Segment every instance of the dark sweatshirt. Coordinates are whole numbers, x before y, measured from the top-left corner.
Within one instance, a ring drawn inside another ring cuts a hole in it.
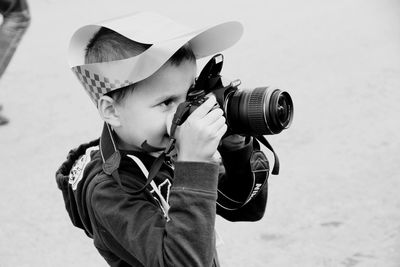
[[[103,161],[98,146],[100,141],[96,140],[70,151],[67,159],[58,170],[56,176],[58,186],[63,192],[66,208],[74,225],[85,230],[86,234],[94,240],[94,245],[110,266],[219,266],[215,243],[215,218],[217,213],[229,221],[256,221],[263,217],[267,199],[267,185],[263,187],[258,195],[238,210],[227,210],[216,204],[218,195],[222,193],[239,202],[245,200],[252,186],[249,160],[253,150],[253,141],[249,141],[243,148],[233,151],[227,148],[219,148],[224,164],[197,162],[175,162],[173,167],[164,163],[154,181],[171,207],[167,212],[163,209],[158,196],[150,187],[137,195],[126,191],[138,190],[146,184],[146,178],[136,163],[128,155],[133,155],[140,159],[149,171],[155,158],[145,153],[122,151],[119,172],[123,188],[111,177],[102,170]]]

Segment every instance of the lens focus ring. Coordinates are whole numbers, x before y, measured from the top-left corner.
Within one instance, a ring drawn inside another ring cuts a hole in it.
[[[254,88],[254,90],[246,93],[250,93],[249,97],[247,111],[248,109],[248,119],[249,125],[252,131],[259,134],[267,134],[269,129],[267,130],[268,126],[265,122],[265,110],[264,110],[266,91],[267,91],[265,87]]]

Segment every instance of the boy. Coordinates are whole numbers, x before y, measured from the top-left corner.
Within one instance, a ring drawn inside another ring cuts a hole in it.
[[[224,136],[227,130],[222,109],[214,107],[217,99],[211,95],[171,134],[172,119],[179,104],[183,102],[196,77],[196,59],[222,50],[234,44],[242,34],[241,24],[231,22],[196,31],[184,27],[166,18],[150,13],[139,13],[100,24],[81,28],[73,37],[70,47],[70,62],[77,76],[89,94],[105,124],[101,137],[70,152],[67,159],[57,172],[57,183],[63,194],[67,210],[74,225],[83,229],[110,266],[219,266],[216,251],[215,219],[216,213],[231,221],[247,220],[252,222],[263,217],[267,198],[267,185],[254,198],[246,199],[252,187],[253,170],[250,161],[257,150],[257,141],[237,135]],[[175,154],[164,159],[162,151],[170,144],[172,134],[176,139]],[[239,205],[235,208],[224,207],[216,202],[222,195]],[[224,164],[220,166],[215,155],[218,149]]]

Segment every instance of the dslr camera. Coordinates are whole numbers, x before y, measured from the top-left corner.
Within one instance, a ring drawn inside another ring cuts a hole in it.
[[[190,114],[192,112],[206,100],[206,95],[211,92],[215,95],[219,106],[223,109],[230,134],[239,134],[255,136],[270,135],[278,134],[283,130],[289,128],[293,118],[293,102],[290,95],[285,91],[279,89],[267,87],[260,87],[249,90],[242,90],[238,88],[241,82],[237,80],[231,82],[227,85],[223,84],[220,73],[223,65],[223,54],[217,54],[210,59],[201,72],[195,83],[188,92],[186,103],[188,107],[187,111],[181,118],[180,123],[183,123]]]

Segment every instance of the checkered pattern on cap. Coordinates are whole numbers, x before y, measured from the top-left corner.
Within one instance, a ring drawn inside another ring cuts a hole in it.
[[[82,66],[77,66],[72,68],[73,71],[89,95],[89,96],[96,106],[97,108],[97,103],[101,96],[107,93],[126,86],[127,86],[133,83],[127,80],[123,81],[116,80],[116,79],[112,80],[108,78],[92,72],[86,69]]]

